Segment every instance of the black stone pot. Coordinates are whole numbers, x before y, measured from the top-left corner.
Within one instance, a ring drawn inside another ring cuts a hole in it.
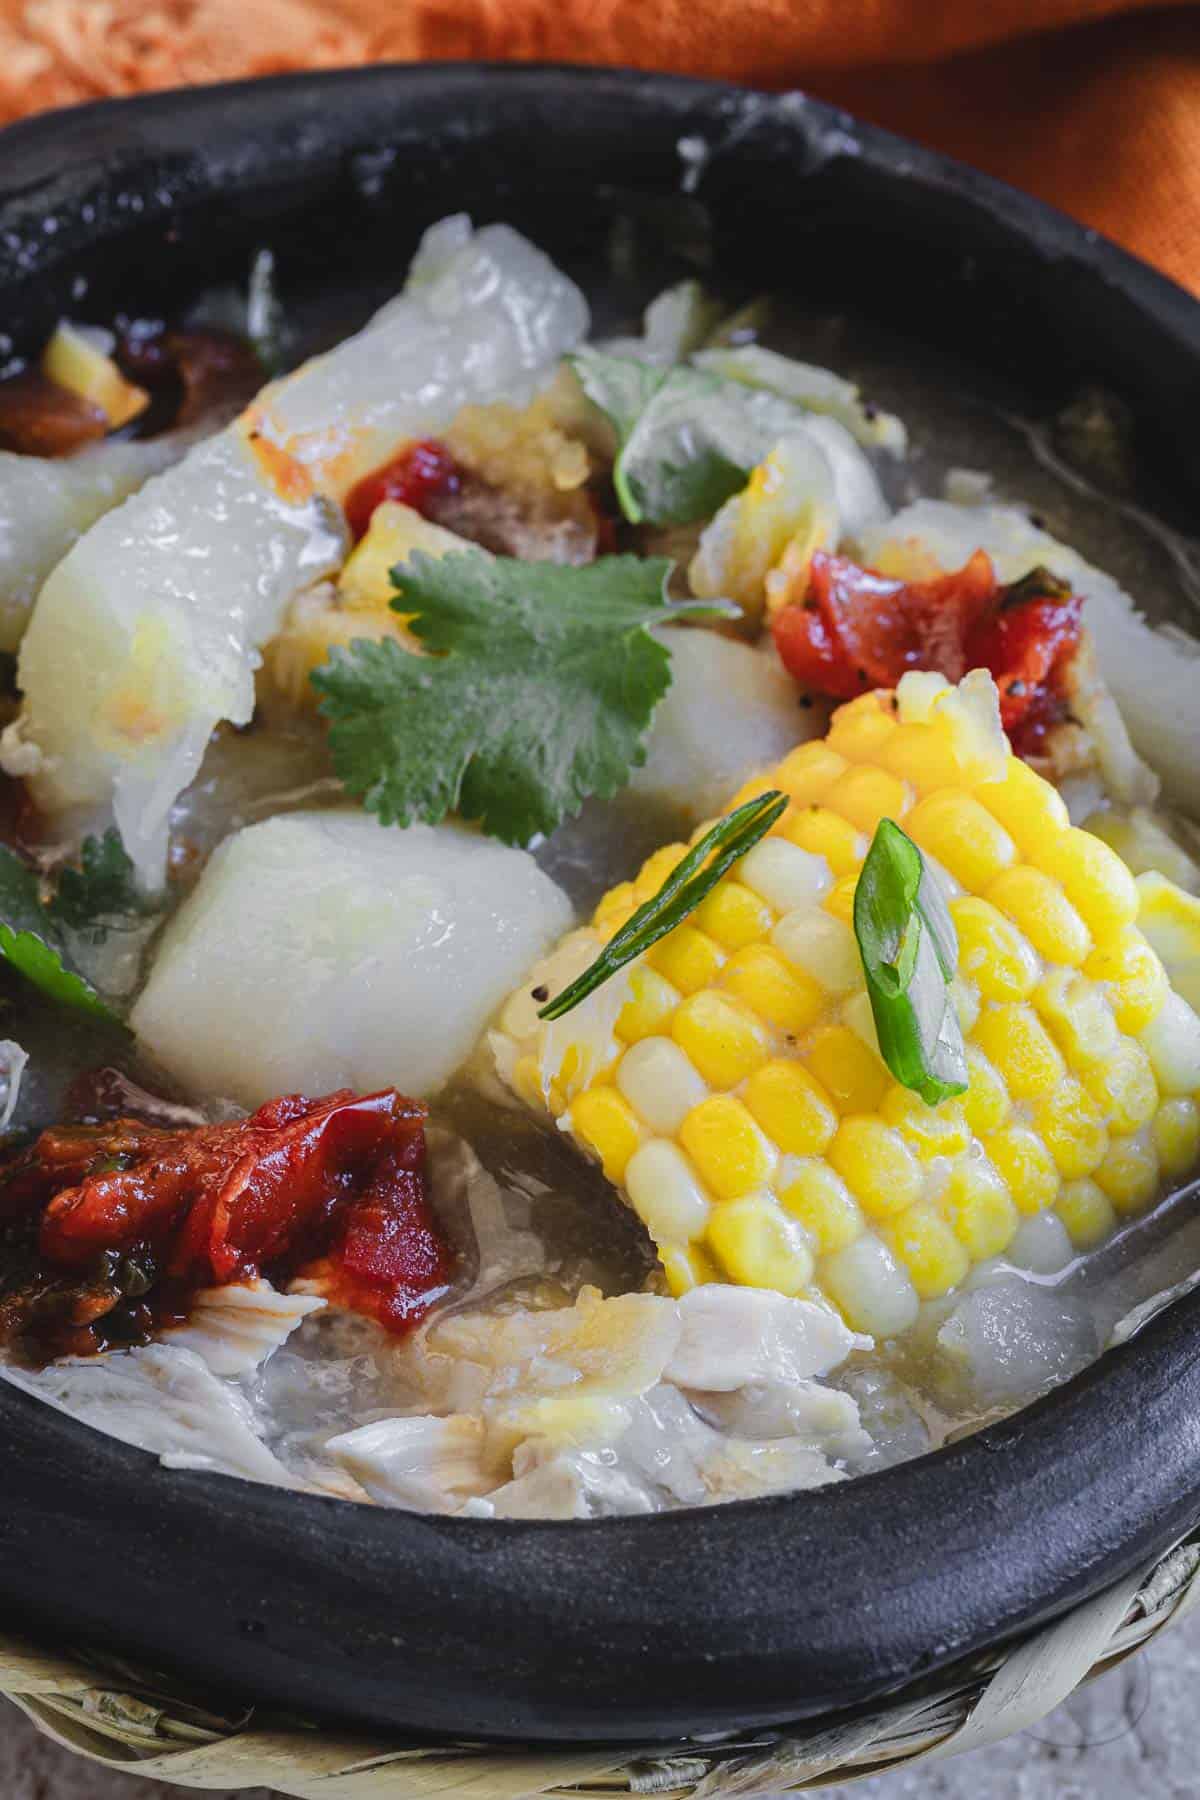
[[[664,1516],[584,1523],[486,1523],[410,1516],[173,1471],[0,1385],[0,1610],[5,1623],[66,1644],[105,1646],[228,1694],[319,1718],[460,1738],[643,1741],[786,1721],[865,1702],[1062,1612],[1162,1549],[1200,1514],[1200,1297],[1194,1295],[1049,1399],[951,1449],[837,1489]],[[270,241],[296,284],[361,286],[402,270],[420,229],[451,209],[511,220],[573,266],[600,265],[612,218],[632,209],[667,247],[706,250],[743,290],[759,284],[869,311],[1022,387],[1045,410],[1094,378],[1127,397],[1170,508],[1193,512],[1200,482],[1200,307],[1165,280],[1053,212],[988,180],[805,100],[624,73],[444,66],[315,76],[99,105],[22,124],[0,137],[0,322],[20,352],[62,313],[165,310],[226,272],[244,273],[248,248]],[[681,200],[681,137],[710,147],[693,192]]]

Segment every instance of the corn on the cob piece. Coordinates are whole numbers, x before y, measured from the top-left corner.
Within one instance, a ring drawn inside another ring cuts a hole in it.
[[[1123,862],[1100,840],[1071,826],[1058,793],[1009,752],[988,676],[970,675],[957,691],[935,676],[908,675],[894,694],[870,693],[838,710],[826,739],[802,745],[731,803],[778,786],[792,802],[778,824],[670,935],[554,1025],[538,1024],[536,995],[559,992],[663,880],[686,846],[667,846],[600,902],[590,927],[573,934],[506,1005],[495,1040],[500,1068],[528,1104],[547,1107],[622,1188],[655,1239],[673,1291],[715,1279],[827,1296],[855,1328],[888,1337],[910,1326],[921,1302],[953,1291],[976,1264],[1055,1236],[1065,1252],[1092,1247],[1195,1163],[1200,1147],[1200,1023],[1138,928],[1139,890]],[[882,816],[901,822],[946,888],[960,943],[953,993],[967,1045],[968,1091],[933,1107],[895,1082],[880,1058],[850,914],[858,868]]]

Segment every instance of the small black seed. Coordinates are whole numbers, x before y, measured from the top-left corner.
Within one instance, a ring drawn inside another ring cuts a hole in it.
[[[549,1000],[550,996],[548,985],[540,984],[532,989],[531,996],[534,1001],[540,1004],[544,1003]]]

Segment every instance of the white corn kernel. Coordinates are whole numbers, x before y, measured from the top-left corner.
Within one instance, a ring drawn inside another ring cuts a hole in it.
[[[742,860],[738,873],[739,879],[782,915],[800,907],[817,906],[833,886],[833,876],[824,858],[810,853],[780,837],[766,837],[756,844]]]
[[[671,1039],[661,1036],[651,1036],[643,1039],[626,1051],[617,1068],[616,1085],[622,1095],[652,1130],[668,1137],[677,1133],[685,1117],[708,1093],[707,1086],[682,1049]]]
[[[1166,997],[1156,1017],[1140,1034],[1140,1040],[1149,1058],[1160,1088],[1165,1095],[1190,1095],[1200,1091],[1200,1019],[1181,995],[1171,992]]]
[[[675,1144],[665,1139],[655,1138],[642,1145],[631,1158],[626,1168],[624,1182],[630,1200],[656,1243],[687,1243],[700,1236],[707,1226],[711,1210],[711,1204],[688,1161]]]
[[[1052,1210],[1046,1210],[1023,1219],[1004,1255],[1007,1261],[1034,1274],[1045,1275],[1057,1273],[1071,1262],[1075,1253],[1065,1225]]]
[[[905,1332],[916,1320],[919,1301],[910,1278],[888,1248],[871,1232],[865,1232],[848,1246],[823,1258],[818,1267],[817,1283],[830,1293],[852,1328],[884,1339]]]
[[[841,920],[823,911],[798,908],[784,916],[777,924],[772,934],[772,941],[788,960],[812,976],[828,991],[835,994],[848,993],[863,983],[862,964],[854,931]]]

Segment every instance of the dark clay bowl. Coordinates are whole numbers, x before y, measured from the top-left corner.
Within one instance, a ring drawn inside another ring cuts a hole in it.
[[[1047,1400],[951,1449],[837,1489],[670,1515],[573,1524],[465,1522],[375,1510],[194,1473],[177,1473],[0,1385],[0,1617],[55,1644],[113,1649],[232,1697],[323,1719],[461,1738],[645,1741],[798,1719],[865,1702],[1064,1611],[1162,1549],[1200,1514],[1200,1297],[1194,1295]],[[1095,379],[1126,398],[1167,509],[1194,515],[1200,478],[1200,306],[1096,235],[988,180],[806,100],[626,73],[446,66],[312,76],[100,105],[23,123],[0,138],[0,320],[16,351],[35,345],[60,313],[168,310],[228,273],[244,274],[249,249],[269,241],[295,287],[362,285],[399,274],[425,224],[453,209],[513,222],[576,270],[601,266],[613,219],[632,212],[664,246],[705,253],[745,291],[758,286],[868,313],[1021,389],[1043,414]],[[692,193],[681,197],[680,138],[700,140],[710,151]]]

